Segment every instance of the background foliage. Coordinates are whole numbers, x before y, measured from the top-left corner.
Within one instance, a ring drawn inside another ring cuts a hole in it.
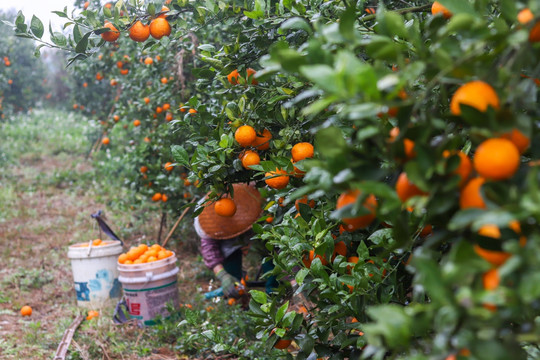
[[[110,144],[101,148],[98,160],[116,159],[110,176],[122,179],[145,202],[157,192],[170,196],[161,206],[176,213],[195,196],[211,191],[214,197],[223,194],[234,182],[255,181],[268,201],[264,218],[253,229],[273,254],[275,272],[285,283],[274,297],[253,290],[249,313],[257,322],[257,336],[272,347],[279,338],[294,339],[299,347],[295,357],[439,359],[447,358],[512,359],[537,357],[540,282],[538,177],[538,87],[540,46],[528,38],[539,17],[540,5],[537,1],[441,1],[454,15],[449,19],[431,13],[430,1],[336,1],[300,0],[232,2],[177,0],[168,4],[172,36],[137,44],[128,38],[129,27],[137,19],[147,21],[161,9],[161,2],[120,1],[109,8],[96,2],[73,14],[59,13],[69,24],[70,35],[51,34],[55,46],[70,52],[71,72],[76,78],[72,89],[75,110],[88,112],[99,119]],[[471,158],[481,142],[518,128],[531,142],[514,177],[498,181],[486,181],[481,194],[487,205],[485,209],[460,208],[460,178],[454,174],[460,158],[443,154],[460,150]],[[450,111],[449,102],[459,85],[477,79],[492,85],[500,100],[501,108],[482,111],[464,105],[459,116]],[[269,149],[260,152],[261,164],[244,170],[238,157],[244,149],[234,140],[234,132],[243,123],[273,133]],[[354,232],[340,231],[341,220],[368,213],[362,204],[367,193],[377,196],[376,220],[367,227]],[[304,311],[294,311],[284,299],[286,281],[294,278],[305,296]],[[264,186],[265,173],[280,168],[291,174],[288,186],[278,191]],[[402,171],[423,192],[405,201],[394,188]],[[315,144],[315,158],[291,163],[291,147],[301,141]],[[509,259],[497,268],[475,253],[475,245],[509,254]],[[28,28],[20,15],[14,25],[19,36],[41,38],[40,23],[34,19]],[[99,37],[106,18],[122,32],[117,42],[108,45]],[[363,192],[352,205],[336,210],[338,196],[351,188]],[[479,235],[479,229],[487,223],[501,228],[500,238]],[[524,26],[517,21],[518,11],[528,7],[537,18]],[[494,288],[485,285],[485,273],[495,268],[500,280]],[[295,209],[293,202],[304,195],[315,202],[313,207],[301,204]],[[235,68],[241,76],[236,85],[226,79]],[[257,85],[247,79],[247,68],[255,68]],[[414,156],[408,155],[404,139],[414,142]],[[520,235],[508,228],[510,220],[520,223]],[[400,134],[391,140],[390,130],[398,126]],[[167,162],[175,163],[172,172],[163,168]],[[520,237],[527,238],[524,247],[517,244]],[[264,221],[267,215],[275,218],[271,224]]]

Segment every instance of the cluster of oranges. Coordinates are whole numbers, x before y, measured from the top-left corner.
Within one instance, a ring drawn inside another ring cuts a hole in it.
[[[171,33],[171,27],[169,23],[166,19],[166,13],[170,10],[167,6],[163,6],[158,16],[151,21],[150,24],[143,24],[142,20],[138,20],[129,28],[129,36],[133,41],[140,42],[144,42],[151,36],[158,40],[165,36],[169,36]],[[109,30],[101,34],[104,41],[111,42],[116,41],[120,35],[120,31],[110,22],[106,21],[103,27]]]
[[[142,244],[136,247],[132,247],[127,253],[120,254],[118,258],[118,262],[125,265],[136,264],[148,263],[164,259],[169,257],[173,255],[173,252],[164,248],[158,244],[156,244],[149,246],[145,244]]]
[[[102,241],[101,239],[96,239],[92,241],[92,246],[102,246],[107,245],[110,243],[106,241]],[[89,243],[83,243],[78,245],[78,246],[83,247],[88,247],[90,246]]]
[[[4,61],[4,65],[7,67],[11,66],[11,62],[10,62],[9,58],[10,57],[4,56],[3,61]]]
[[[263,151],[269,149],[272,135],[268,129],[264,129],[261,133],[257,133],[253,127],[249,125],[241,125],[235,132],[234,136],[239,145],[245,148],[249,148],[241,152],[240,157],[243,167],[248,169],[252,166],[260,164],[260,157],[257,150]],[[294,166],[294,173],[290,174],[283,169],[277,169],[273,171],[265,173],[265,181],[268,186],[275,189],[283,189],[289,184],[289,175],[299,176],[303,176],[303,172]],[[314,156],[314,149],[313,145],[307,142],[301,142],[294,145],[291,150],[291,161],[294,165],[297,162]]]

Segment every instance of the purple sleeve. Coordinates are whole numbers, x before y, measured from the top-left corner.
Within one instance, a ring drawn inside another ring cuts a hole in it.
[[[213,269],[217,265],[223,263],[224,259],[223,255],[221,251],[219,241],[209,238],[201,237],[201,251],[203,259],[205,264],[209,269]]]

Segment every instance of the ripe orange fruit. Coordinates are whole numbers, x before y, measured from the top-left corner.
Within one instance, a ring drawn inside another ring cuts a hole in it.
[[[159,11],[164,14],[159,15],[158,18],[161,18],[165,19],[166,17],[166,13],[171,10],[167,7],[166,6],[162,6],[161,10]]]
[[[98,72],[96,75],[96,80],[101,81],[103,79],[103,75],[100,73],[102,72]]]
[[[536,42],[540,42],[540,21],[538,21],[533,27],[530,32],[529,35],[529,42],[536,43]]]
[[[235,133],[235,139],[242,147],[246,147],[252,145],[254,142],[256,138],[256,133],[253,127],[252,127],[248,125],[243,125],[238,128]]]
[[[150,33],[154,38],[159,40],[160,39],[164,36],[169,36],[171,33],[171,27],[167,20],[165,18],[159,17],[151,21],[150,26]]]
[[[162,194],[160,193],[155,193],[152,197],[152,201],[156,202],[161,200],[162,198]]]
[[[268,223],[272,223],[274,219],[274,218],[273,216],[269,216],[264,220]]]
[[[144,140],[144,142],[148,143],[152,140],[148,137],[146,137],[142,140]]]
[[[517,19],[520,24],[526,24],[533,20],[534,20],[534,15],[530,9],[529,8],[525,8],[520,11],[517,16]]]
[[[22,316],[31,316],[32,312],[32,308],[30,306],[26,305],[21,308],[20,312]]]
[[[279,349],[285,349],[289,347],[292,342],[292,340],[286,339],[280,339],[274,344],[274,348]]]
[[[346,257],[347,253],[347,246],[345,242],[344,241],[340,241],[336,243],[335,242],[334,249],[332,259],[333,261],[337,255],[340,255]]]
[[[483,285],[485,290],[494,290],[499,286],[500,280],[499,274],[497,269],[491,269],[489,270],[483,274]]]
[[[439,14],[440,12],[445,19],[449,19],[453,14],[445,7],[441,4],[439,2],[435,1],[432,5],[431,11],[433,15]]]
[[[150,98],[146,97],[143,99],[146,104],[149,104],[150,100]]]
[[[302,142],[294,145],[291,151],[293,161],[295,162],[306,159],[307,158],[312,158],[314,154],[314,150],[313,145],[307,142]]]
[[[143,42],[147,40],[149,38],[150,34],[150,28],[148,25],[144,25],[139,19],[130,29],[129,33],[129,37],[133,40],[137,42]],[[146,61],[145,59],[145,63],[146,65]]]
[[[475,169],[479,175],[487,179],[500,180],[508,179],[514,175],[518,169],[520,164],[520,155],[516,146],[509,140],[501,138],[491,138],[480,144],[477,149],[473,160]]]
[[[485,183],[485,179],[480,177],[476,177],[469,181],[465,187],[462,190],[460,194],[460,208],[463,209],[472,208],[476,208],[485,209],[486,205],[482,196],[481,191],[481,186]]]
[[[133,125],[136,127],[140,126],[141,123],[140,120],[136,119],[135,121],[134,119]]]
[[[170,104],[168,103],[164,103],[162,107],[164,111],[166,111],[170,109]]]
[[[403,141],[404,151],[407,158],[407,159],[411,159],[415,157],[416,156],[416,152],[414,150],[415,144],[412,140],[405,138]],[[394,143],[395,139],[399,136],[400,131],[398,127],[394,127],[390,132],[389,141]]]
[[[403,171],[399,176],[395,186],[398,197],[400,198],[403,203],[412,197],[417,196],[427,195],[427,193],[419,189],[418,187],[408,180],[407,174]]]
[[[375,218],[375,210],[377,206],[377,200],[373,194],[369,194],[362,205],[371,213],[352,218],[344,218],[343,221],[347,226],[347,231],[353,231],[358,229],[365,228],[371,224]],[[336,209],[339,209],[347,205],[355,203],[357,199],[362,193],[359,189],[353,189],[341,194],[337,200]]]
[[[102,140],[102,144],[104,145],[108,145],[110,143],[110,139],[108,137],[104,137]]]
[[[148,167],[146,166],[141,166],[140,168],[140,172],[142,173],[146,173],[148,171]]]
[[[483,258],[491,264],[497,267],[505,263],[511,256],[508,252],[496,251],[485,249],[476,244],[474,246],[474,250],[479,256]]]
[[[78,104],[74,104],[73,107],[73,109],[76,109],[80,106]]]
[[[167,84],[168,81],[166,77],[162,77],[160,80],[161,83],[163,84]]]
[[[83,6],[85,10],[89,7],[90,4],[89,1],[87,1],[83,4],[85,5]]]
[[[268,129],[264,129],[261,134],[257,134],[257,135],[254,142],[253,142],[252,146],[259,150],[263,151],[268,149],[270,145],[270,140],[272,139],[272,135],[270,131]]]
[[[254,85],[258,85],[258,81],[254,79],[254,74],[255,76],[256,72],[254,69],[250,68],[246,69],[247,79],[247,81],[248,83],[251,76],[251,84]]]
[[[511,141],[516,147],[521,155],[522,154],[527,150],[527,149],[530,145],[530,139],[518,129],[514,128],[509,132],[502,135],[500,137]]]
[[[104,40],[108,42],[112,42],[116,41],[119,37],[120,33],[116,27],[111,23],[107,21],[106,21],[103,27],[109,29],[109,31],[102,33],[101,36]]]
[[[114,115],[113,118],[114,121],[117,122],[121,119],[120,118],[118,115]]]
[[[121,61],[117,61],[117,68],[121,69],[122,68],[123,68],[124,63]]]
[[[146,59],[145,57],[144,64],[149,65],[151,65],[153,63],[153,59],[151,57],[147,57]]]
[[[128,260],[127,254],[124,253],[120,255],[119,254],[118,261],[120,264],[124,264],[126,260]]]
[[[189,109],[188,113],[189,112],[191,114],[196,114],[197,112],[197,110],[193,109]]]
[[[276,189],[282,189],[286,187],[289,182],[289,177],[286,171],[282,169],[277,169],[276,167],[276,171],[266,172],[265,175],[265,183],[270,187]]]
[[[170,171],[171,171],[175,168],[174,167],[171,162],[166,162],[164,166],[165,170]]]
[[[242,164],[245,169],[249,169],[250,166],[260,164],[260,158],[256,151],[247,150],[244,154],[242,158]]]
[[[84,88],[87,88],[88,84],[87,82],[84,82],[83,85]]]
[[[160,199],[164,202],[167,202],[168,198],[169,197],[165,194],[162,194],[162,198]]]
[[[464,152],[460,151],[453,151],[443,150],[443,157],[448,158],[452,155],[457,154],[460,159],[460,163],[458,167],[452,173],[458,175],[462,178],[459,184],[460,188],[464,185],[469,177],[472,170],[472,164],[468,156]]]
[[[127,75],[129,73],[129,69],[123,69],[119,71],[121,72],[120,73],[123,75]]]
[[[112,86],[116,86],[117,85],[117,81],[115,79],[111,79],[110,84]]]
[[[158,114],[162,112],[163,110],[163,108],[159,106],[156,108],[156,113],[158,113]]]
[[[88,320],[88,321],[96,317],[99,317],[99,312],[94,310],[90,310],[87,315],[86,320]]]
[[[230,84],[235,85],[239,84],[238,83],[238,80],[239,74],[237,70],[236,69],[231,72],[231,73],[227,75],[227,78]]]
[[[296,200],[295,203],[295,207],[299,212],[300,205],[298,204],[302,203],[307,205],[311,208],[314,208],[315,204],[315,201],[313,200],[308,201],[307,195],[306,195],[301,198]]]
[[[165,120],[169,122],[173,120],[173,115],[171,113],[167,113],[165,119]]]
[[[228,198],[222,198],[214,203],[214,211],[215,211],[217,215],[225,217],[231,217],[235,214],[237,209],[235,203],[232,199]]]
[[[485,82],[477,80],[466,83],[459,87],[452,97],[450,104],[451,113],[455,115],[461,115],[461,110],[460,105],[463,104],[473,107],[482,112],[486,111],[489,105],[495,109],[499,109],[499,99],[497,94],[491,86]]]

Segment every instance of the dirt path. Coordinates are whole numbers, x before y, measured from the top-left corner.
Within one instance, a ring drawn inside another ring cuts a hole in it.
[[[108,207],[103,200],[113,197],[116,189],[106,189],[95,181],[95,172],[90,161],[84,158],[89,145],[86,139],[81,137],[75,147],[58,151],[47,137],[38,129],[48,126],[64,127],[68,125],[76,126],[76,118],[68,124],[57,124],[48,112],[35,115],[36,124],[18,124],[3,128],[12,144],[8,150],[0,146],[0,159],[11,157],[9,165],[4,165],[0,181],[0,342],[0,359],[39,359],[52,358],[64,331],[78,313],[85,313],[76,307],[72,279],[71,266],[66,256],[68,244],[85,241],[100,236],[89,214],[103,208],[107,216]],[[110,320],[111,308],[100,309],[102,315],[95,323],[85,322],[80,328],[72,346],[77,355],[72,359],[176,359],[180,357],[167,347],[151,345],[152,341],[151,335],[133,325],[115,326]],[[159,213],[144,210],[144,221],[140,221],[138,231],[130,230],[127,244],[136,243],[137,239],[150,237],[157,232]],[[114,228],[129,229],[139,214],[115,212],[113,216]],[[181,277],[194,279],[195,275],[191,266],[182,266]],[[34,309],[31,317],[22,317],[18,310],[24,305],[29,305]],[[197,283],[190,282],[184,292],[193,291]],[[25,125],[36,127],[30,131],[22,131]],[[117,357],[120,348],[122,355]]]

